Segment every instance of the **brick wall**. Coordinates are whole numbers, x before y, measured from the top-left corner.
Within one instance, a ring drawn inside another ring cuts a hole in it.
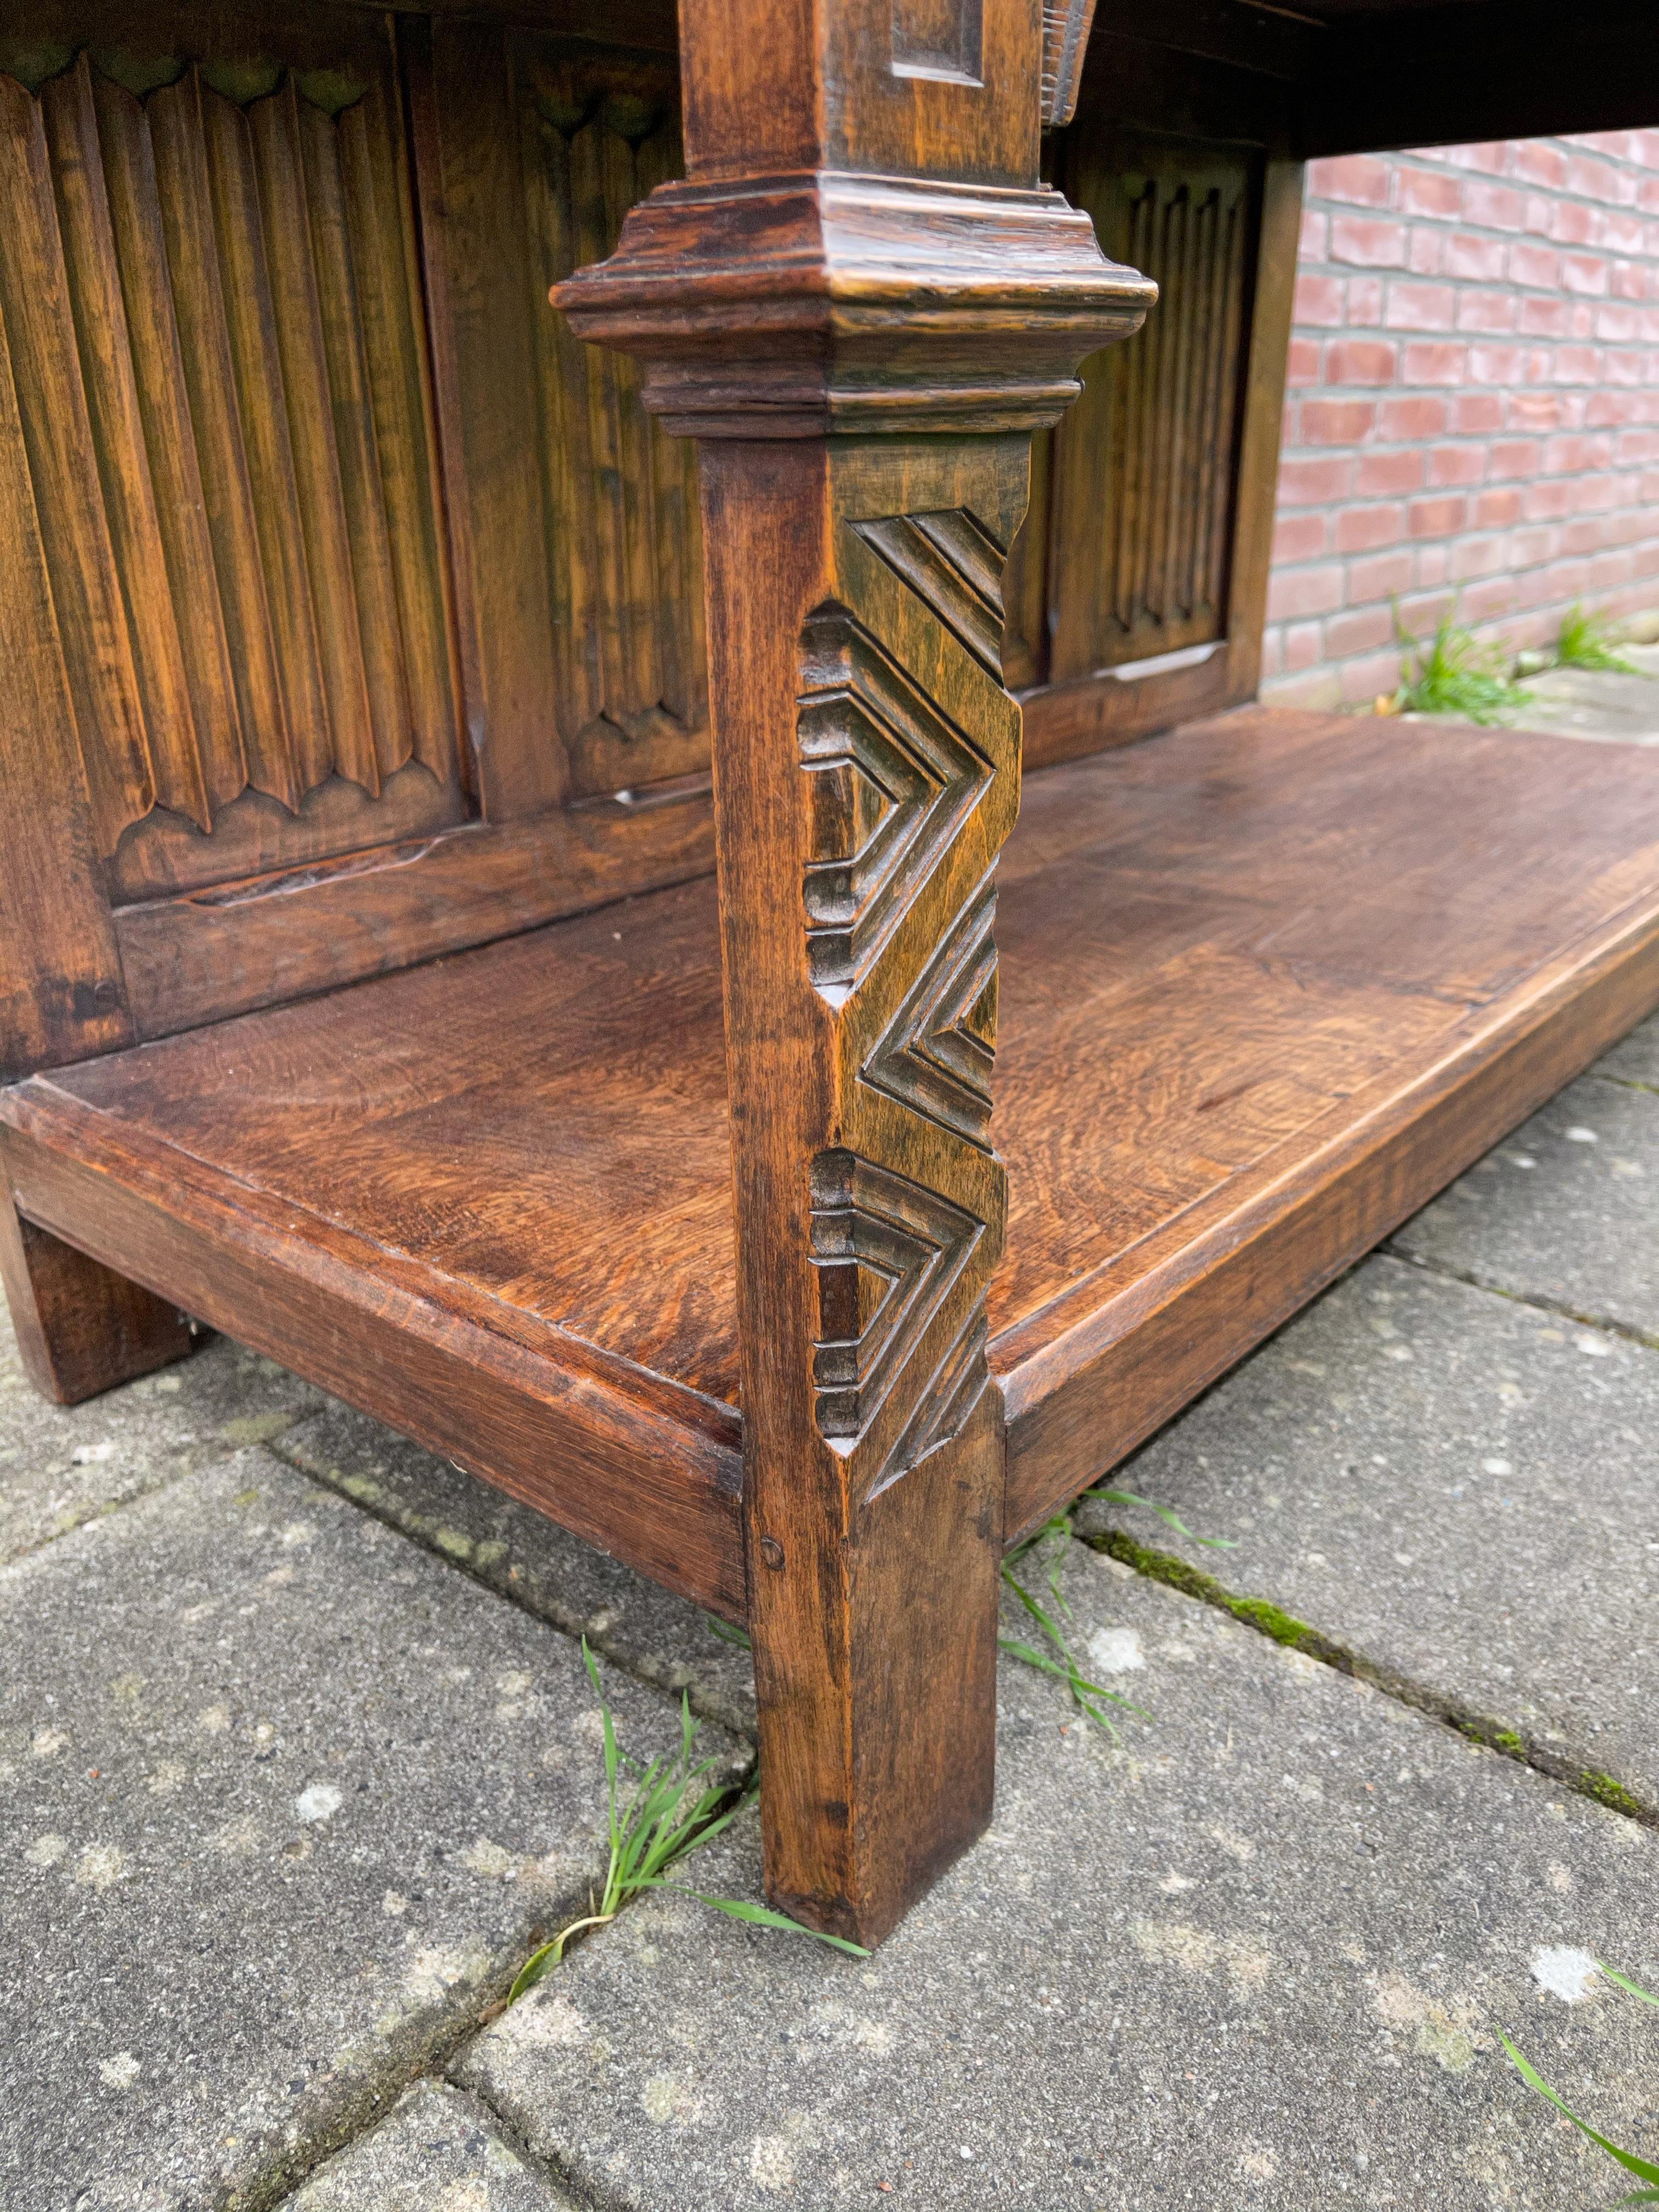
[[[1659,605],[1659,129],[1316,161],[1308,175],[1263,673],[1264,695],[1321,704],[1365,700],[1397,682],[1393,599],[1408,631],[1425,635],[1458,592],[1459,620],[1519,647],[1553,640],[1562,611],[1575,600],[1620,615]]]

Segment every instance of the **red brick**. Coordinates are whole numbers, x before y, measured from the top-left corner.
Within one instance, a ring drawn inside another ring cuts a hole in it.
[[[1390,442],[1404,442],[1431,438],[1443,434],[1447,426],[1447,404],[1443,398],[1425,394],[1386,399],[1379,404],[1377,423],[1379,439]]]
[[[1325,349],[1322,376],[1327,386],[1388,385],[1395,380],[1398,368],[1398,347],[1389,341],[1356,338],[1330,340]]]
[[[1571,513],[1571,486],[1565,481],[1535,481],[1526,487],[1523,495],[1525,515],[1529,521],[1562,520]]]
[[[1466,536],[1459,538],[1452,549],[1452,576],[1459,583],[1478,577],[1490,576],[1505,568],[1508,547],[1506,538],[1500,535],[1489,536]]]
[[[1534,337],[1561,338],[1569,335],[1571,307],[1568,302],[1559,298],[1527,295],[1517,302],[1516,326],[1522,334]]]
[[[1376,653],[1343,665],[1340,673],[1342,699],[1350,704],[1375,698],[1382,693],[1394,694],[1399,684],[1399,653],[1397,647],[1386,652]]]
[[[1523,207],[1522,194],[1511,186],[1471,179],[1464,182],[1462,197],[1462,212],[1468,222],[1486,228],[1516,231],[1522,227]]]
[[[1568,190],[1581,197],[1615,203],[1620,198],[1616,173],[1609,163],[1575,150],[1569,156]]]
[[[1597,349],[1591,346],[1565,345],[1555,349],[1552,370],[1552,380],[1559,384],[1574,383],[1595,386],[1600,380],[1601,370],[1601,356]]]
[[[1350,329],[1376,329],[1382,325],[1383,291],[1382,279],[1371,276],[1354,276],[1348,280],[1346,289],[1346,324]]]
[[[1290,343],[1287,367],[1287,382],[1292,386],[1312,386],[1319,383],[1321,369],[1321,349],[1317,340],[1294,335]]]
[[[1506,575],[1472,583],[1459,596],[1459,614],[1462,620],[1472,625],[1506,614],[1515,604],[1516,594],[1513,579]]]
[[[1309,398],[1301,405],[1301,441],[1305,445],[1356,445],[1370,434],[1376,419],[1376,405],[1370,401],[1348,398]]]
[[[1638,310],[1630,304],[1606,304],[1597,310],[1595,320],[1595,334],[1598,338],[1614,343],[1632,343],[1639,339],[1641,333],[1641,317]]]
[[[1606,210],[1602,217],[1601,242],[1615,254],[1641,254],[1645,249],[1645,228],[1638,216],[1631,210],[1619,209]]]
[[[1562,420],[1563,401],[1559,394],[1543,392],[1515,392],[1509,395],[1505,404],[1507,427],[1525,430],[1543,430],[1555,428]]]
[[[1324,626],[1327,653],[1334,659],[1382,647],[1394,637],[1392,607],[1384,605],[1356,608],[1330,618]]]
[[[1434,276],[1443,273],[1445,259],[1445,241],[1443,234],[1434,227],[1419,224],[1412,227],[1407,243],[1407,266],[1413,274],[1419,276]]]
[[[1567,252],[1561,257],[1561,282],[1565,291],[1582,296],[1602,296],[1607,292],[1609,264],[1605,257]]]
[[[1521,520],[1522,507],[1522,493],[1517,486],[1484,490],[1476,500],[1474,511],[1474,526],[1479,529],[1507,528]]]
[[[1600,242],[1604,222],[1602,210],[1570,201],[1555,203],[1550,234],[1557,243],[1565,246],[1585,246]]]
[[[1456,393],[1450,403],[1449,427],[1455,433],[1468,435],[1486,435],[1501,428],[1504,423],[1504,399],[1496,392],[1474,392]]]
[[[1401,222],[1352,215],[1335,214],[1331,219],[1330,256],[1333,261],[1364,267],[1405,267],[1407,227]]]
[[[1299,260],[1304,265],[1311,261],[1322,261],[1328,258],[1328,218],[1322,210],[1304,207],[1301,219],[1298,251]]]
[[[1516,143],[1511,173],[1524,181],[1555,191],[1565,188],[1568,173],[1568,159],[1564,150],[1548,140],[1536,139]]]
[[[1503,240],[1463,232],[1453,233],[1447,240],[1446,271],[1450,276],[1479,281],[1500,281],[1504,276],[1508,249]]]
[[[1346,496],[1354,478],[1352,459],[1337,456],[1314,458],[1291,453],[1281,464],[1278,494],[1281,506],[1322,505]]]
[[[1468,349],[1461,344],[1422,341],[1406,345],[1402,366],[1402,382],[1408,386],[1455,386],[1462,382],[1468,362]]]
[[[1449,572],[1449,554],[1447,546],[1442,544],[1423,544],[1418,553],[1418,585],[1420,589],[1432,589],[1445,584]]]
[[[1512,530],[1510,536],[1510,564],[1516,569],[1537,566],[1554,557],[1559,549],[1560,532],[1554,526],[1541,525]]]
[[[1328,526],[1326,516],[1316,512],[1282,514],[1276,520],[1273,542],[1273,561],[1281,564],[1310,559],[1327,551]]]
[[[1309,165],[1305,190],[1310,199],[1331,199],[1376,208],[1388,208],[1392,199],[1393,163],[1366,154],[1317,159]]]
[[[1395,283],[1389,284],[1385,317],[1386,325],[1391,329],[1449,331],[1453,325],[1456,296],[1452,286],[1408,283]]]
[[[1539,440],[1509,439],[1494,441],[1488,449],[1489,469],[1492,477],[1527,477],[1535,475],[1542,469],[1545,448]]]
[[[1438,498],[1417,500],[1412,502],[1408,511],[1408,526],[1413,538],[1448,536],[1465,526],[1468,501],[1462,495],[1448,495]]]
[[[1338,278],[1305,274],[1297,276],[1295,288],[1294,319],[1299,325],[1340,326],[1343,320],[1344,306],[1343,286]]]
[[[1455,327],[1460,332],[1482,334],[1508,334],[1516,328],[1518,301],[1514,295],[1506,289],[1463,289],[1458,295]]]
[[[1399,171],[1398,206],[1403,213],[1443,217],[1455,216],[1462,204],[1462,187],[1457,178],[1445,173],[1402,166]]]
[[[1358,497],[1385,497],[1402,495],[1422,488],[1425,474],[1425,455],[1419,446],[1378,451],[1370,450],[1358,455],[1354,490]]]
[[[1575,434],[1555,437],[1549,441],[1546,453],[1545,468],[1552,475],[1582,472],[1589,470],[1605,469],[1613,459],[1613,440],[1603,435]]]
[[[1524,349],[1511,345],[1476,344],[1468,349],[1467,365],[1468,378],[1478,384],[1501,385],[1517,381],[1528,358]]]
[[[1473,445],[1435,447],[1429,453],[1427,480],[1430,488],[1437,489],[1478,484],[1484,480],[1486,463],[1484,447]]]
[[[1389,599],[1409,588],[1413,578],[1415,559],[1412,550],[1403,547],[1352,561],[1348,568],[1347,595],[1350,605],[1361,605],[1375,600]]]
[[[1507,173],[1509,164],[1509,141],[1493,141],[1462,143],[1443,149],[1443,158],[1457,167],[1478,170],[1497,177]]]
[[[1405,507],[1396,502],[1346,507],[1336,515],[1334,525],[1335,550],[1346,553],[1368,551],[1398,544],[1404,535]]]
[[[1323,625],[1318,621],[1290,624],[1283,632],[1284,665],[1291,672],[1317,665],[1324,658]]]
[[[1517,240],[1510,247],[1510,277],[1515,284],[1543,289],[1555,289],[1559,282],[1560,257],[1553,248],[1534,244],[1528,240]]]
[[[1268,619],[1281,620],[1328,612],[1343,604],[1343,573],[1340,565],[1328,565],[1275,571],[1269,582]]]

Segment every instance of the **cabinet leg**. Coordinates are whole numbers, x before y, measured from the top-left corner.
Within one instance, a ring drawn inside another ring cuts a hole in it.
[[[196,1341],[190,1322],[173,1306],[19,1216],[8,1199],[0,1193],[0,1269],[26,1374],[38,1390],[63,1405],[73,1404],[188,1356]]]

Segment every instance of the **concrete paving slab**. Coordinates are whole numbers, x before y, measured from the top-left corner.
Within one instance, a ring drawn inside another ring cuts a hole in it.
[[[568,1634],[586,1637],[593,1649],[676,1695],[685,1690],[695,1711],[724,1727],[752,1736],[757,1724],[751,1664],[747,1650],[719,1636],[704,1613],[469,1474],[351,1409],[334,1403],[283,1436],[280,1455]]]
[[[408,2092],[385,2124],[332,2160],[286,2203],[291,2212],[576,2212],[573,2200],[533,2171],[508,2144],[477,2100],[444,2084],[424,2081]]]
[[[1655,1808],[1659,1802],[1659,1501],[1653,1474],[1659,1424],[1659,1352],[1386,1257],[1371,1259],[1155,1438],[1112,1480],[1174,1509],[1196,1534],[1237,1540],[1233,1551],[1200,1548],[1141,1511],[1089,1500],[1075,1524],[1097,1538],[1109,1532],[1178,1558],[1242,1598],[1267,1601],[1455,1711],[1518,1734],[1563,1769],[1610,1775]]]
[[[1659,1973],[1659,1840],[1382,1695],[1074,1547],[1066,1580],[1081,1647],[1115,1667],[1152,1715],[1115,1753],[1046,1677],[1004,1662],[995,1827],[869,1961],[723,1921],[673,1897],[633,1908],[471,2045],[460,2069],[519,2136],[605,2207],[682,2212],[907,2202],[945,2212],[1161,2212],[1175,2207],[1295,2212],[1345,2205],[1396,2212],[1577,2205],[1611,2197],[1620,2177],[1520,2083],[1496,2043],[1499,2024],[1587,2112],[1654,2148],[1659,2028],[1650,2010],[1607,1989],[1571,2005],[1545,1984],[1576,1990],[1581,1951]],[[753,1892],[759,1873],[750,1823],[697,1878]]]
[[[42,2212],[138,2212],[261,2201],[362,2125],[501,1995],[539,1932],[582,1908],[602,1863],[603,1784],[599,1715],[576,1646],[258,1449],[185,1479],[0,1571],[0,1986],[6,1987],[6,2090],[0,2100],[0,2203]],[[607,1685],[625,1741],[665,1748],[676,1732],[670,1701],[613,1672]]]
[[[192,1358],[73,1407],[58,1407],[38,1394],[22,1372],[10,1322],[0,1300],[0,1562],[14,1558],[86,1521],[239,1448],[268,1439],[324,1402],[322,1394],[266,1359],[225,1339],[214,1337]]]
[[[1659,1342],[1659,1095],[1591,1074],[1573,1084],[1395,1233],[1389,1249],[1506,1291],[1545,1300],[1581,1317],[1613,1322]]]
[[[1613,1079],[1659,1088],[1659,1015],[1636,1028],[1596,1064],[1593,1072]]]
[[[1515,726],[1597,741],[1650,745],[1659,744],[1659,655],[1651,647],[1620,647],[1638,673],[1558,667],[1525,681],[1527,701],[1515,716]]]

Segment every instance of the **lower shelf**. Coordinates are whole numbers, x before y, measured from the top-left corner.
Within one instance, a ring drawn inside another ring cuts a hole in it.
[[[1001,1018],[994,1133],[1011,1173],[1008,1251],[992,1291],[992,1361],[1008,1409],[1010,1538],[1098,1476],[1659,1001],[1659,755],[1532,736],[1250,709],[1031,777],[1000,876]],[[626,902],[456,957],[36,1078],[0,1096],[0,1143],[19,1206],[38,1224],[321,1382],[720,1613],[743,1613],[731,1203],[714,889],[704,881]]]

